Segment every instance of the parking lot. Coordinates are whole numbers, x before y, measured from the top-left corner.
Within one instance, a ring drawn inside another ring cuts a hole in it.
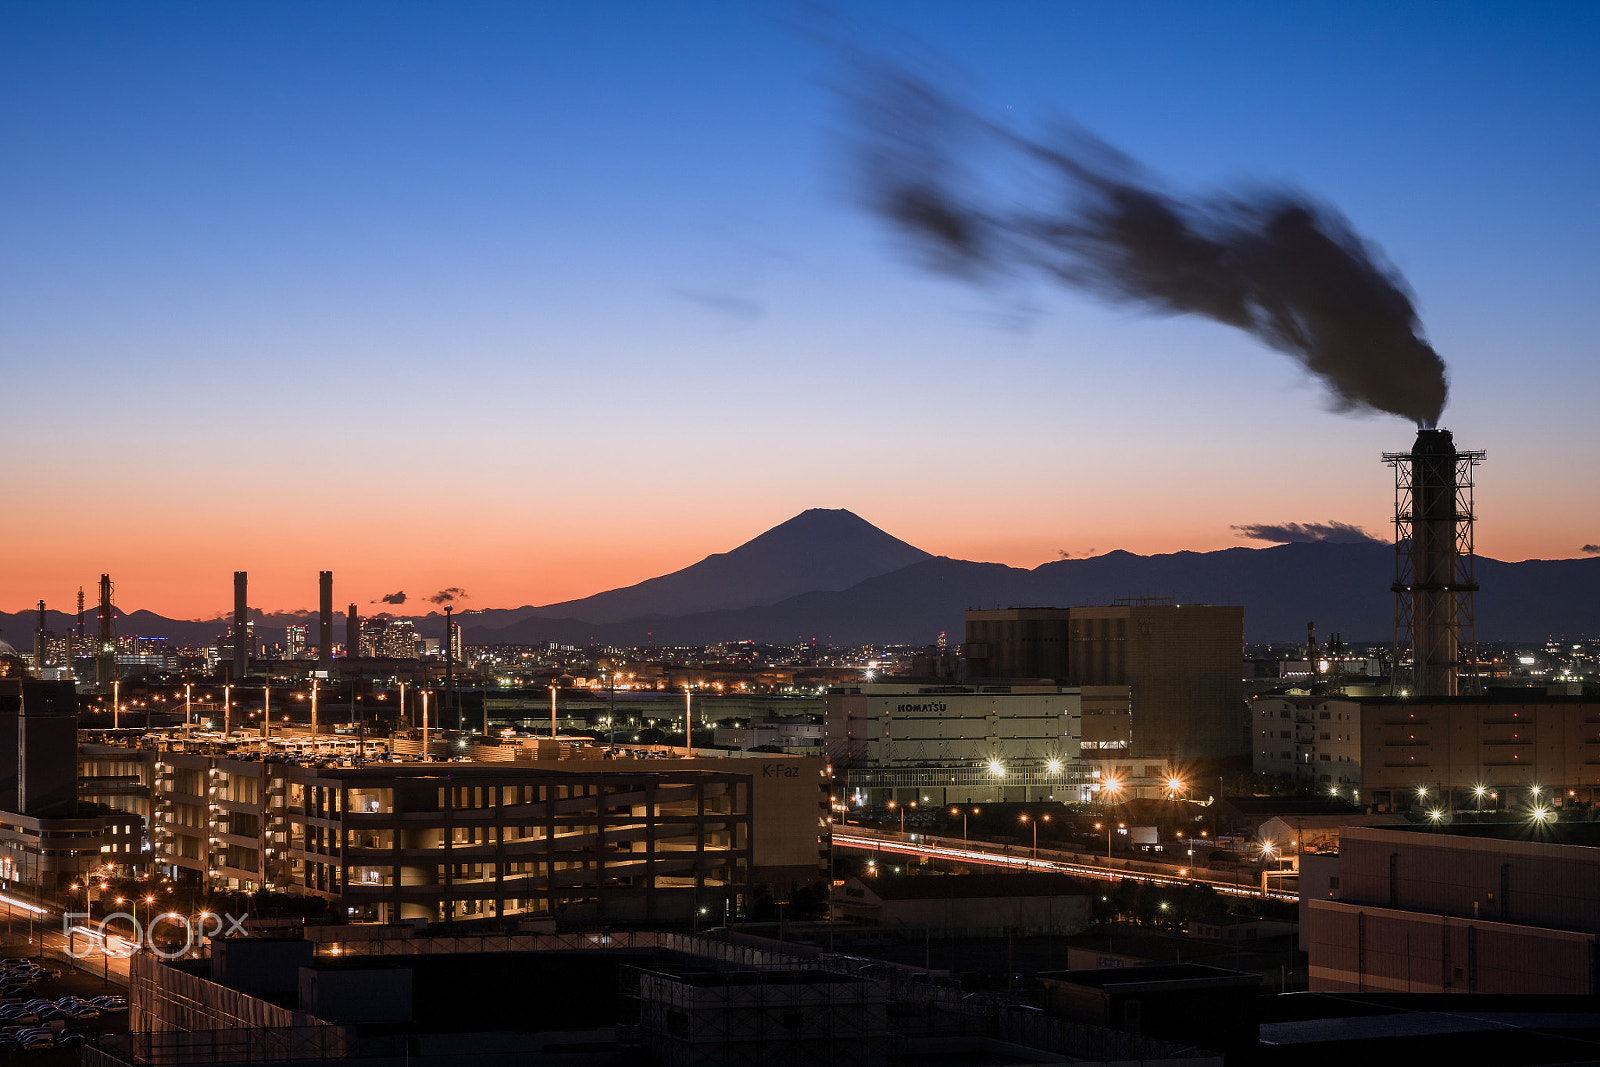
[[[40,957],[36,961],[44,967],[60,973],[60,977],[34,983],[31,992],[21,995],[20,1000],[44,999],[54,1001],[73,996],[86,1000],[107,995],[126,995],[126,989],[114,982],[109,982],[98,973],[86,973],[59,959]],[[81,1057],[77,1046],[26,1050],[0,1050],[0,1065],[27,1064],[33,1067],[76,1067]],[[128,1017],[126,1010],[112,1013],[103,1013],[92,1019],[74,1019],[56,1024],[58,1028],[78,1028],[89,1032],[88,1040],[93,1041],[103,1034],[126,1032]],[[35,958],[37,946],[30,947],[24,938],[0,940],[0,958]],[[0,1026],[0,1034],[18,1024],[3,1022]],[[7,997],[8,1002],[19,998]]]

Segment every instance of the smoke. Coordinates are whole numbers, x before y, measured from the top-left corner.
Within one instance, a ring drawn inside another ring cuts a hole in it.
[[[1322,542],[1341,544],[1387,544],[1385,540],[1356,525],[1334,521],[1325,523],[1247,524],[1230,526],[1242,537],[1277,543],[1299,543]]]
[[[378,602],[396,605],[403,605],[408,599],[407,594],[403,591],[400,591],[382,596]]]
[[[1586,544],[1582,546],[1581,551],[1586,554],[1600,554],[1600,545],[1592,544]]]
[[[467,592],[459,587],[451,587],[438,592],[427,599],[432,603],[438,605],[449,603],[455,600],[469,598]]]
[[[1081,130],[1069,130],[1053,145],[1017,135],[977,116],[904,71],[888,69],[869,77],[868,87],[850,95],[858,132],[855,146],[867,207],[912,238],[927,266],[978,283],[1027,272],[1156,314],[1197,314],[1244,331],[1292,357],[1324,383],[1337,410],[1381,410],[1434,426],[1448,395],[1444,363],[1423,338],[1407,282],[1335,211],[1292,189],[1255,188],[1226,195],[1180,197],[1160,190],[1135,162]]]

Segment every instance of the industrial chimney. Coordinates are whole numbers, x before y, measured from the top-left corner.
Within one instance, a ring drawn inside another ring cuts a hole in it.
[[[38,603],[38,622],[34,626],[34,677],[43,680],[45,673],[45,601],[41,600]]]
[[[346,656],[350,658],[356,658],[361,655],[360,642],[360,620],[356,603],[351,603],[348,607],[346,623]]]
[[[333,571],[320,571],[319,575],[320,593],[320,622],[318,664],[319,670],[330,671],[332,666],[333,600]]]
[[[112,601],[113,597],[113,585],[108,574],[102,574],[100,580],[100,600],[98,625],[98,646],[96,650],[96,683],[101,689],[109,688],[117,676],[116,650],[113,626],[114,622]]]
[[[234,589],[235,601],[232,631],[233,645],[233,680],[238,681],[244,679],[248,671],[250,647],[250,638],[248,626],[247,583],[247,571],[234,572]]]
[[[1475,633],[1474,467],[1486,457],[1483,451],[1457,451],[1449,430],[1421,428],[1410,453],[1385,453],[1383,459],[1395,472],[1395,640],[1396,673],[1407,654],[1413,663],[1410,693],[1417,696],[1450,697],[1478,691]],[[1466,680],[1462,680],[1461,655],[1466,654]]]

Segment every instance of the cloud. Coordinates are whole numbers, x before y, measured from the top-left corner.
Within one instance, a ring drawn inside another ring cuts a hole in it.
[[[440,591],[428,598],[432,604],[446,604],[456,600],[469,598],[469,594],[464,589],[457,587],[451,587]]]
[[[1586,554],[1600,554],[1600,545],[1594,544],[1586,544],[1582,546],[1581,551]]]
[[[1299,543],[1322,542],[1345,544],[1387,544],[1384,538],[1376,536],[1359,526],[1335,521],[1324,523],[1246,524],[1230,526],[1242,537],[1277,543]]]
[[[748,322],[759,320],[766,313],[763,305],[757,300],[735,294],[702,290],[674,289],[672,295],[695,304],[709,311],[735,319]]]
[[[381,598],[380,602],[389,604],[400,605],[405,604],[408,598],[404,591],[397,592],[385,595]]]

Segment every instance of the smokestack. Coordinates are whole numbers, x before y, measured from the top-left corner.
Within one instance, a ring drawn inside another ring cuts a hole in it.
[[[360,657],[360,620],[356,603],[351,603],[348,607],[346,622],[346,656],[351,658]]]
[[[100,596],[98,638],[98,646],[96,652],[97,672],[97,684],[102,688],[109,686],[117,679],[115,651],[115,640],[113,628],[112,583],[108,574],[102,574],[100,580]]]
[[[333,571],[321,571],[319,575],[320,593],[320,624],[318,666],[323,671],[331,670],[332,663],[333,605]]]
[[[236,571],[234,575],[234,588],[235,602],[232,632],[234,649],[233,656],[233,677],[235,681],[243,680],[248,672],[250,650],[249,645],[247,593],[247,571]]]
[[[1386,453],[1384,459],[1395,471],[1396,574],[1392,589],[1395,594],[1395,656],[1397,669],[1407,652],[1413,661],[1410,695],[1448,698],[1477,690],[1475,630],[1474,467],[1486,457],[1483,451],[1457,451],[1449,430],[1421,428],[1410,453]],[[1468,653],[1467,683],[1462,686],[1460,663],[1462,652]]]
[[[36,677],[43,680],[44,676],[46,641],[46,603],[41,599],[37,606],[37,619],[34,637],[34,660]]]

